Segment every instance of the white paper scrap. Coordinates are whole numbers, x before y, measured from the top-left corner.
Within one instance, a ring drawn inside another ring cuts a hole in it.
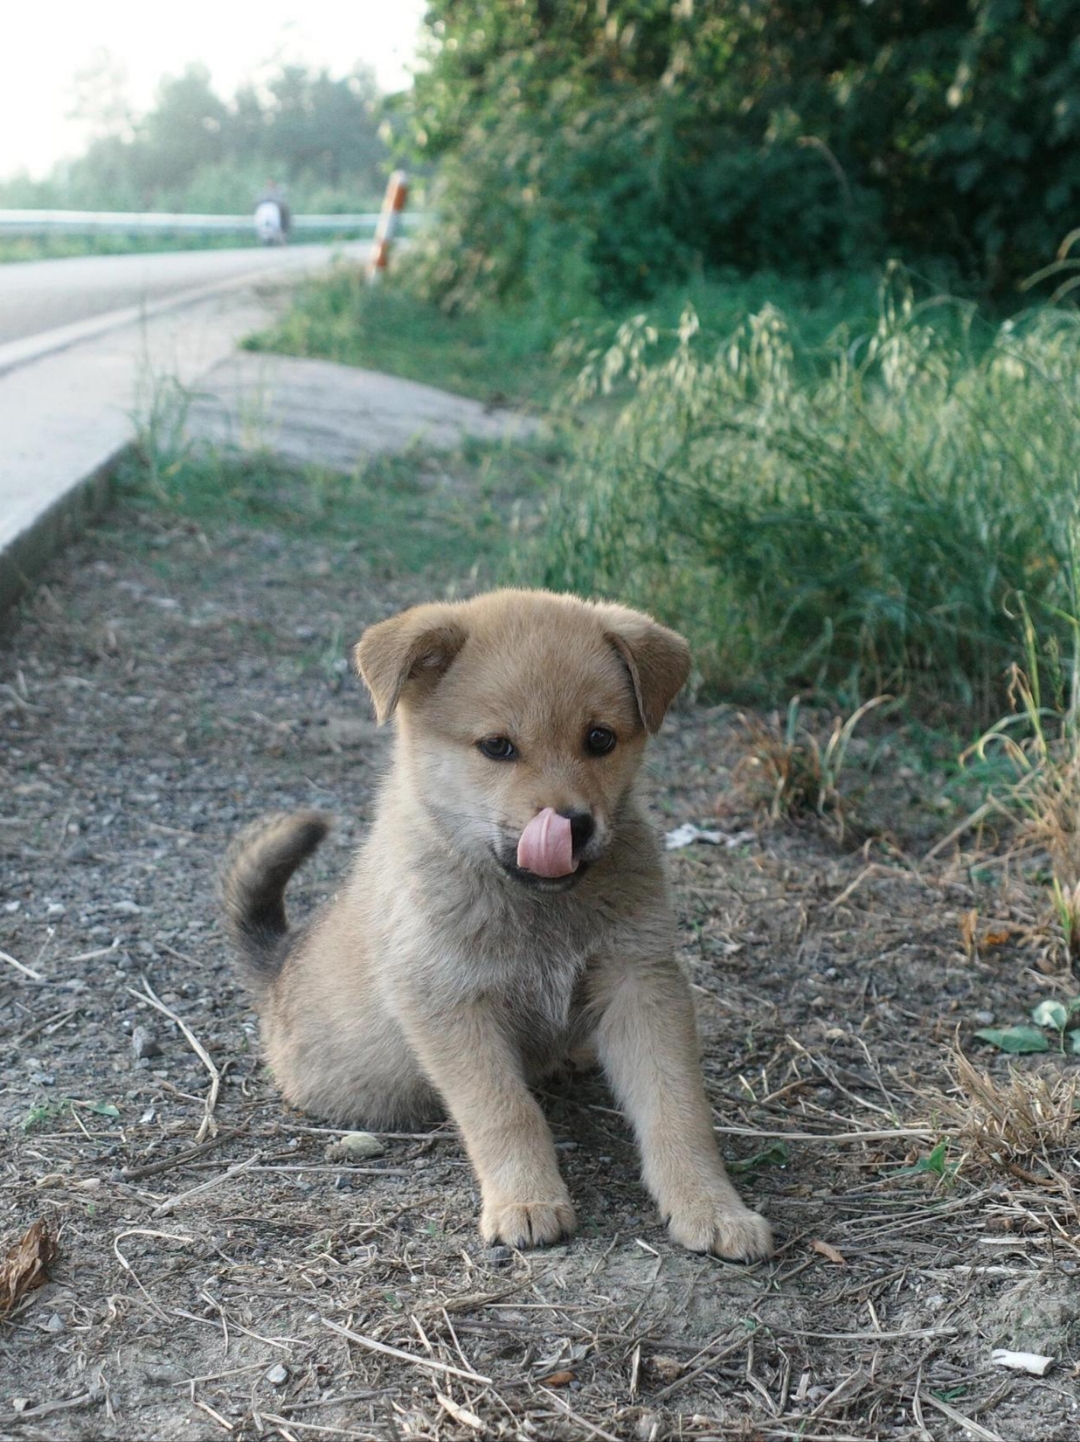
[[[1052,1364],[1053,1359],[1047,1356],[1026,1352],[1017,1352],[1004,1349],[995,1349],[991,1355],[991,1360],[994,1365],[1025,1372],[1038,1377],[1044,1376]]]
[[[665,850],[681,849],[699,841],[732,849],[754,839],[756,833],[752,831],[744,831],[736,833],[727,833],[722,831],[702,829],[692,823],[687,822],[665,834]]]

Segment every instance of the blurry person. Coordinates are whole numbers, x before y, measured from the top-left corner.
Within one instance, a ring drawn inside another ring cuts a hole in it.
[[[291,213],[282,189],[275,181],[269,181],[257,201],[254,216],[255,233],[262,245],[280,245],[286,243],[291,225]]]

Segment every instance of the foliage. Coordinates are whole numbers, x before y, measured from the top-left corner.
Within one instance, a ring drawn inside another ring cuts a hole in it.
[[[891,271],[883,287],[879,322],[868,336],[840,327],[828,345],[807,354],[787,317],[768,304],[727,336],[706,335],[689,309],[675,335],[664,337],[644,314],[625,323],[612,346],[590,355],[580,386],[585,393],[631,384],[632,395],[615,426],[583,437],[569,480],[549,506],[547,528],[520,552],[519,573],[534,582],[641,603],[690,633],[704,683],[715,694],[825,693],[854,706],[870,695],[908,693],[925,713],[956,707],[987,720],[1002,713],[1009,665],[1022,639],[1017,596],[1045,615],[1045,643],[1060,644],[1070,633],[1077,492],[1075,457],[1080,384],[1077,317],[1045,310],[980,333],[974,310],[944,304],[917,306],[903,276]]]
[[[615,343],[619,323],[609,318],[573,321],[568,327],[556,325],[540,312],[517,306],[485,304],[449,313],[405,284],[370,287],[359,267],[342,261],[326,275],[313,277],[295,289],[292,306],[275,325],[248,340],[249,348],[356,364],[428,383],[491,403],[549,406],[558,401],[568,376],[576,373],[590,349]],[[877,311],[878,279],[870,272],[835,272],[802,277],[763,272],[746,278],[728,271],[660,293],[650,310],[661,331],[655,351],[663,353],[665,330],[673,333],[684,306],[691,303],[707,328],[722,334],[738,326],[749,312],[771,302],[798,316],[800,341],[808,352],[822,344],[842,321],[859,330],[873,325]],[[401,252],[391,278],[396,283],[398,265],[407,273],[410,260]]]
[[[92,127],[93,137],[83,157],[60,165],[42,182],[20,177],[0,183],[0,205],[25,207],[228,212],[245,211],[270,180],[289,184],[292,205],[315,210],[354,210],[377,200],[387,153],[380,135],[379,99],[372,74],[360,68],[337,80],[327,73],[287,64],[260,86],[244,85],[229,102],[216,95],[205,67],[191,64],[181,75],[163,78],[153,108],[135,119],[123,96],[123,78],[106,56],[80,79],[76,114]]]
[[[564,311],[654,291],[695,264],[818,268],[899,247],[911,255],[944,255],[991,288],[1007,289],[1048,260],[1071,223],[1080,194],[1080,55],[1071,0],[879,0],[873,4],[834,6],[819,0],[772,0],[767,4],[696,5],[690,0],[428,0],[429,65],[417,75],[412,127],[421,155],[440,162],[441,245],[430,249],[425,280],[449,304],[471,304],[477,295],[511,297]]]

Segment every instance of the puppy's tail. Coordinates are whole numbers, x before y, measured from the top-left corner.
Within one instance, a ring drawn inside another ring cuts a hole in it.
[[[284,903],[284,891],[294,871],[316,850],[330,828],[330,819],[321,813],[310,811],[271,815],[249,826],[235,838],[226,856],[220,881],[227,933],[246,970],[250,982],[260,989],[271,983],[284,962],[288,932]]]

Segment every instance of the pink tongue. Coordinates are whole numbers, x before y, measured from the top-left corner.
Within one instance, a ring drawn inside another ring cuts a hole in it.
[[[551,808],[545,808],[528,823],[520,837],[517,854],[517,864],[522,869],[543,877],[554,878],[569,875],[577,869],[577,863],[572,854],[571,820],[558,814]]]

